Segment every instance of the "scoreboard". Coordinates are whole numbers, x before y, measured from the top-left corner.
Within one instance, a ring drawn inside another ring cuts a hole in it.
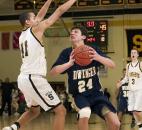
[[[140,4],[141,3],[142,5],[142,0],[128,0],[128,4]]]
[[[93,6],[97,6],[99,7],[104,6],[108,6],[109,8],[109,5],[111,9],[112,5],[116,6],[131,5],[137,5],[142,4],[142,0],[78,0],[73,6],[78,8],[79,7],[88,6],[92,7]],[[32,9],[40,9],[46,1],[47,0],[14,0],[14,6],[15,10],[19,10]],[[64,3],[68,0],[56,0],[52,1],[50,8],[56,8],[58,4],[59,5]]]
[[[78,0],[78,6],[96,6],[100,4],[100,1],[98,0]]]
[[[101,5],[115,5],[124,4],[124,0],[101,0]]]
[[[80,26],[84,26],[87,30],[87,37],[85,43],[88,45],[93,46],[97,46],[103,50],[103,51],[107,51],[108,39],[108,21],[104,20],[97,21],[93,20],[89,20],[85,21],[80,21],[74,22],[74,25]]]

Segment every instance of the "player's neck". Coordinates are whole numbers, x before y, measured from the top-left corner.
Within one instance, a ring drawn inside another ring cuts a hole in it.
[[[28,25],[25,25],[23,28],[23,30],[27,30],[25,29],[32,27]]]
[[[74,48],[84,45],[84,42],[77,42],[73,43],[73,48]]]
[[[138,61],[138,59],[134,59],[133,58],[132,63],[137,63]]]

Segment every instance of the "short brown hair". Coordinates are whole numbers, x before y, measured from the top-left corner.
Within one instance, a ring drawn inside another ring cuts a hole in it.
[[[28,15],[32,12],[25,12],[23,13],[19,16],[19,20],[22,26],[24,27],[25,25],[26,19],[27,21],[30,17],[30,15]]]
[[[71,30],[78,29],[81,31],[81,34],[87,36],[87,29],[85,27],[81,26],[75,26],[71,28]]]

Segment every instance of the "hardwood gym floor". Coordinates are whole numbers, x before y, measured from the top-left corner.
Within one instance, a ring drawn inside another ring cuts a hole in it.
[[[20,130],[51,130],[51,125],[53,117],[53,113],[51,112],[42,112],[40,116],[25,127]],[[94,114],[93,113],[89,122],[89,130],[106,130],[106,127],[104,121]],[[76,115],[75,113],[68,113],[66,119],[65,130],[77,130],[77,126]],[[14,116],[8,117],[7,115],[3,115],[5,116],[0,117],[0,129],[4,128],[3,127],[8,125],[15,121],[19,116],[12,115]],[[137,126],[136,126],[132,129],[131,128],[130,126],[131,122],[131,116],[129,115],[124,115],[123,119],[122,124],[121,130],[132,130],[137,130]]]

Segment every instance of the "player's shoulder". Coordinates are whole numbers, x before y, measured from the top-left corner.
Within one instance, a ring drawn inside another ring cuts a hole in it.
[[[91,47],[97,51],[101,51],[101,49],[99,47],[95,46],[89,46]]]
[[[142,70],[142,61],[139,61],[141,72]]]
[[[130,62],[126,64],[126,68],[128,68],[130,66],[131,62]]]
[[[102,51],[99,47],[95,46],[91,46],[98,54],[104,57],[109,58],[111,57],[108,57],[106,53]]]
[[[63,49],[61,53],[66,54],[71,53],[72,49],[72,47],[68,47],[68,48]]]
[[[72,47],[68,47],[64,49],[62,50],[64,51],[71,51],[72,49]]]
[[[142,61],[139,61],[140,65],[142,65]]]
[[[24,28],[23,27],[22,32],[24,32],[28,31],[32,29],[32,27],[26,27],[28,28]]]
[[[19,39],[22,38],[26,39],[25,38],[25,36],[30,34],[32,32],[30,27],[26,28],[23,28],[21,32],[20,33]]]

